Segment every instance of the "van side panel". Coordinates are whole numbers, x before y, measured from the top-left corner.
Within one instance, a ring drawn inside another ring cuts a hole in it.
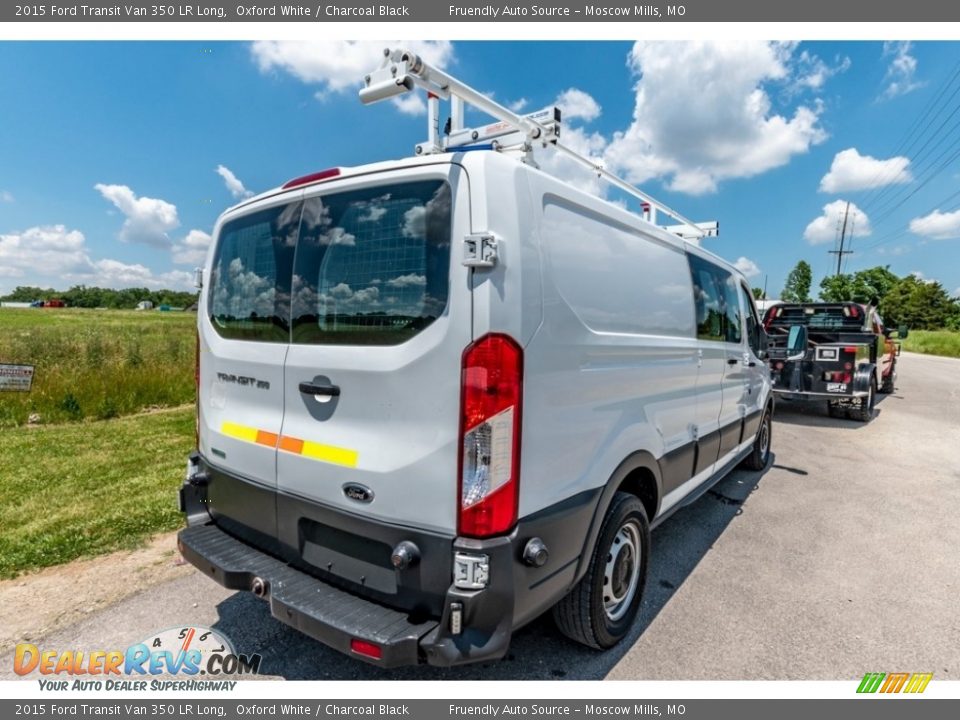
[[[544,321],[526,348],[525,406],[520,509],[521,517],[540,508],[550,507],[582,491],[602,487],[625,458],[641,449],[658,459],[669,458],[669,478],[675,483],[692,475],[692,420],[695,415],[698,349],[694,334],[693,296],[684,249],[647,232],[639,221],[598,200],[576,193],[551,178],[530,174],[542,252]]]

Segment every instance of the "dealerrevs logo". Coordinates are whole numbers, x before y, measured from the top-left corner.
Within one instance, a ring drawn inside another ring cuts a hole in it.
[[[260,654],[238,654],[229,639],[220,632],[205,627],[189,626],[164,630],[122,650],[43,649],[31,643],[18,643],[14,655],[14,670],[17,675],[26,676],[36,673],[45,676],[75,676],[73,682],[48,680],[40,682],[52,689],[146,689],[146,681],[115,680],[116,676],[136,677],[167,676],[210,676],[218,678],[259,673],[261,659]],[[211,683],[194,683],[198,689],[211,689]],[[81,679],[76,676],[90,676]]]

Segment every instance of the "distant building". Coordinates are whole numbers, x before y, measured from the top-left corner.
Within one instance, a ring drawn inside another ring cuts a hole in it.
[[[145,300],[138,303],[135,310],[149,310],[153,309],[153,305],[152,301]]]

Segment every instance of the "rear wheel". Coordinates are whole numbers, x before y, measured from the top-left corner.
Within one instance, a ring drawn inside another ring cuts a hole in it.
[[[883,394],[889,394],[894,392],[895,368],[895,364],[886,376],[883,377],[879,392]]]
[[[871,378],[868,395],[860,399],[860,405],[850,411],[850,417],[861,422],[867,422],[872,418],[875,404],[876,389],[876,378]]]
[[[582,644],[599,649],[606,649],[618,643],[629,631],[638,613],[646,580],[650,540],[649,524],[643,504],[633,495],[617,492],[603,523],[587,573],[573,589],[552,609],[555,623],[563,634]]]
[[[759,471],[765,468],[769,460],[772,435],[772,420],[770,410],[765,411],[759,427],[751,453],[745,458],[742,464],[750,470]]]

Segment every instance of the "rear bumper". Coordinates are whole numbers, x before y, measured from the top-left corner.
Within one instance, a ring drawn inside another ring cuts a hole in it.
[[[844,393],[835,393],[804,391],[796,391],[785,388],[773,388],[773,392],[785,400],[799,401],[808,400],[812,401],[826,399],[841,399],[862,398],[868,396],[868,391],[855,391]]]
[[[246,544],[213,525],[187,527],[180,532],[178,545],[184,558],[218,583],[229,589],[250,590],[256,578],[263,582],[272,615],[283,622],[343,653],[357,655],[351,649],[351,639],[362,639],[381,648],[381,657],[377,660],[364,656],[357,656],[384,667],[393,667],[419,663],[419,646],[424,637],[437,629],[438,621],[430,620],[417,622],[406,613],[390,609],[335,588],[281,561]]]
[[[189,524],[178,536],[183,557],[225,588],[253,591],[256,578],[268,588],[263,594],[274,617],[316,639],[355,658],[386,668],[420,663],[447,666],[499,659],[507,653],[512,632],[552,606],[576,582],[578,564],[600,492],[583,493],[520,521],[510,535],[481,540],[434,535],[372,521],[264,488],[251,489],[250,482],[219,471],[194,453],[190,460],[191,471],[180,491],[180,506]],[[489,578],[484,588],[466,591],[453,584],[453,558],[457,552],[488,557]],[[405,540],[416,543],[422,558],[415,567],[397,571],[390,563],[390,548]],[[523,562],[523,548],[536,536],[549,546],[549,561],[540,568]],[[350,645],[353,639],[372,643],[381,649],[379,659],[354,652]],[[461,611],[460,629],[455,634],[450,617],[455,607]],[[281,518],[272,526],[265,520],[253,529],[254,516]]]

